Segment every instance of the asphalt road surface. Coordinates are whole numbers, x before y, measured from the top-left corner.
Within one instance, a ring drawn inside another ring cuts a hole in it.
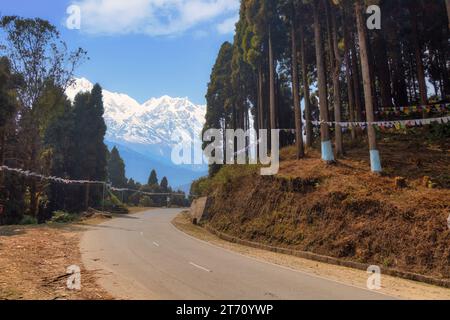
[[[227,300],[294,299],[325,299],[329,300],[354,299],[360,300],[377,299],[389,299],[389,297],[363,288],[358,288],[297,271],[256,260],[215,246],[193,238],[181,232],[172,225],[171,221],[181,210],[173,209],[159,209],[133,215],[124,216],[93,227],[82,236],[81,248],[84,265],[90,270],[95,270],[99,276],[99,283],[112,294],[120,299],[182,299],[198,300],[223,299]]]

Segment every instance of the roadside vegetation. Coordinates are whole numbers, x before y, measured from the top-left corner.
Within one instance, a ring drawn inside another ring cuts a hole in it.
[[[282,149],[280,174],[272,177],[259,176],[259,171],[247,166],[223,166],[214,177],[197,181],[191,189],[201,196],[208,196],[210,200],[206,209],[209,217],[204,223],[217,230],[242,239],[281,247],[285,247],[358,262],[372,264],[446,279],[450,279],[450,231],[447,220],[450,215],[450,156],[448,139],[425,143],[419,138],[413,141],[410,136],[388,134],[380,137],[380,149],[386,156],[383,162],[385,173],[378,177],[369,172],[369,160],[364,147],[355,147],[333,167],[323,163],[317,150],[310,149],[302,160],[296,160],[295,147]]]
[[[449,32],[448,1],[364,1],[360,0],[260,1],[242,0],[233,43],[226,42],[221,47],[208,84],[206,123],[204,129],[280,129],[281,167],[277,176],[263,177],[251,166],[210,165],[209,176],[194,183],[191,192],[193,197],[208,196],[208,224],[217,230],[242,239],[290,248],[442,278],[450,279],[450,229],[447,221],[450,217],[450,131]],[[368,28],[366,10],[368,5],[377,5],[381,10],[381,29]]]
[[[75,70],[87,59],[87,53],[82,48],[70,49],[55,26],[39,18],[30,19],[13,16],[1,16],[0,21],[0,225],[44,223],[48,221],[71,221],[93,208],[114,213],[128,213],[127,206],[187,206],[187,200],[183,192],[173,190],[164,176],[159,183],[155,170],[151,172],[149,182],[143,185],[125,177],[125,166],[117,149],[108,150],[104,142],[106,126],[103,116],[104,112],[102,89],[99,84],[94,85],[92,91],[79,93],[72,102],[65,94],[66,89],[72,85]]]
[[[224,240],[209,232],[204,228],[192,224],[192,217],[187,210],[175,217],[172,222],[175,227],[184,232],[194,237],[230,251],[262,261],[269,263],[278,265],[302,272],[344,283],[358,287],[365,288],[367,280],[367,274],[366,270],[361,270],[328,264],[312,260],[247,246]],[[443,288],[389,276],[383,274],[383,285],[380,291],[385,294],[403,299],[418,299],[422,300],[435,299],[450,299],[450,289]]]

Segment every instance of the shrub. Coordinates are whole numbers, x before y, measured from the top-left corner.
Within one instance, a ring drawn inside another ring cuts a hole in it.
[[[53,214],[52,219],[49,221],[56,223],[67,223],[75,221],[78,219],[78,216],[75,214],[68,213],[63,211],[55,211]]]
[[[152,200],[149,196],[146,196],[142,197],[139,203],[139,206],[142,207],[150,207],[154,206],[154,202]]]
[[[22,225],[33,225],[37,224],[37,219],[34,217],[28,215],[24,215],[19,224]]]

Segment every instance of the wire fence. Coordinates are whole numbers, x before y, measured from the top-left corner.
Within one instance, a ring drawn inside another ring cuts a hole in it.
[[[105,211],[105,207],[104,207],[106,194],[108,190],[119,192],[128,192],[136,193],[141,194],[147,196],[165,196],[169,197],[180,196],[184,197],[187,195],[184,193],[175,193],[165,192],[161,193],[155,192],[148,192],[140,190],[127,188],[116,188],[106,181],[86,180],[78,180],[68,179],[60,177],[54,176],[49,176],[26,170],[18,168],[13,168],[8,166],[2,165],[0,168],[0,172],[10,172],[28,178],[34,178],[38,179],[42,181],[46,181],[68,185],[97,185],[102,186],[102,211]]]

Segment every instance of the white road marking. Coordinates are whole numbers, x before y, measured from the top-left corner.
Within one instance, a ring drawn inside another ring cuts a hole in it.
[[[207,272],[211,272],[212,271],[208,269],[198,265],[192,262],[189,263],[189,264],[195,267]]]
[[[291,272],[299,273],[310,276],[310,277],[324,280],[340,284],[348,287],[352,287],[357,289],[361,289],[369,292],[373,292],[372,291],[362,286],[355,285],[341,281],[328,278],[305,271],[292,268],[282,265],[263,260],[249,256],[243,254],[211,243],[204,240],[199,239],[184,232],[179,229],[173,224],[169,223],[173,230],[184,236],[192,239],[193,240],[215,248],[221,250],[225,251],[234,255],[237,255],[261,263],[269,265],[283,269],[293,271]],[[381,292],[376,292],[378,294],[386,296],[390,298],[398,298],[398,297]],[[314,261],[313,259],[308,261]]]
[[[153,242],[153,246],[154,245],[157,247],[161,246],[156,242]]]

